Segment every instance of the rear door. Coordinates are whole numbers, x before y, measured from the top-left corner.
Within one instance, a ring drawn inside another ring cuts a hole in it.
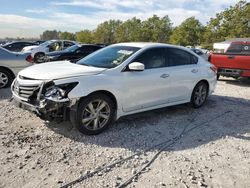
[[[201,71],[199,67],[198,60],[198,58],[192,54],[184,50],[178,48],[174,48],[172,47],[167,49],[167,65],[168,67],[166,72],[169,74],[169,80],[171,83],[171,85],[167,92],[169,97],[169,102],[177,102],[189,100],[191,96],[194,87],[200,78],[201,76]]]

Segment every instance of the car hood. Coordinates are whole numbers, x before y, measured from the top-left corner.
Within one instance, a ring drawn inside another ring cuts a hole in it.
[[[101,68],[88,66],[71,63],[68,61],[57,61],[59,62],[54,62],[39,64],[29,67],[20,71],[19,75],[23,77],[40,80],[51,80],[63,78],[79,76],[87,75],[91,75],[98,74],[107,69],[105,68]]]
[[[30,51],[35,48],[40,47],[36,45],[33,46],[28,46],[23,48],[23,51]]]

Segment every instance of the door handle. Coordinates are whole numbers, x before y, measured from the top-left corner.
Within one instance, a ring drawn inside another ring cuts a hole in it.
[[[164,78],[170,77],[169,76],[169,74],[163,74],[159,77]]]
[[[236,57],[231,55],[227,57],[229,58],[227,59],[234,59]]]
[[[191,72],[193,73],[197,73],[198,71],[198,69],[192,69]]]

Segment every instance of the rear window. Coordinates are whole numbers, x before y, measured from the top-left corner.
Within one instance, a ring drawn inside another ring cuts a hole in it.
[[[229,47],[226,53],[229,54],[245,54],[249,55],[250,53],[250,43],[232,43]]]
[[[169,48],[168,51],[168,66],[176,66],[185,65],[196,64],[198,62],[198,58],[195,56],[183,50],[175,48]]]

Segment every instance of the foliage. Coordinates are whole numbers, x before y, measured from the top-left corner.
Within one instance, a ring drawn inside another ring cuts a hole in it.
[[[117,29],[116,41],[119,42],[130,42],[135,41],[133,42],[140,41],[141,41],[141,20],[134,17],[134,18],[128,20],[122,23]]]
[[[116,38],[118,28],[119,28],[122,23],[120,20],[111,20],[107,21],[103,22],[105,23],[101,23],[93,33],[94,37],[94,41],[97,43],[101,43],[108,44],[116,43],[117,41],[117,36]]]
[[[172,32],[172,24],[168,16],[163,16],[165,17],[161,18],[155,15],[153,15],[153,17],[147,19],[146,21],[142,22],[142,30],[141,28],[142,36],[141,41],[150,42],[157,42],[168,43]]]
[[[40,35],[41,40],[46,40],[59,39],[59,32],[56,30],[47,30],[43,32],[41,36]]]
[[[60,32],[59,35],[59,39],[64,40],[75,40],[76,37],[74,33],[71,33],[66,31],[64,32]]]
[[[91,43],[95,42],[93,40],[93,33],[89,30],[83,30],[81,31],[76,33],[76,40],[82,43]]]
[[[196,46],[200,44],[201,42],[204,30],[204,26],[198,20],[193,17],[191,17],[182,22],[181,25],[175,28],[172,35],[171,36],[171,43],[184,46],[188,46],[188,45],[192,46]]]

